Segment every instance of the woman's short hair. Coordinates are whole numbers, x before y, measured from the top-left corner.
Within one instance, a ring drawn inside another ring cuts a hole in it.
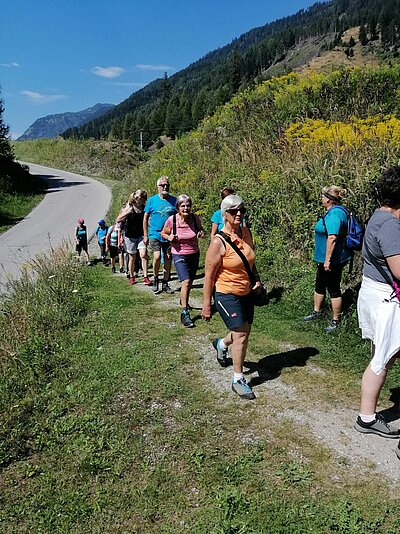
[[[222,200],[220,208],[222,217],[224,217],[227,211],[231,209],[235,209],[240,207],[244,205],[244,201],[243,200],[240,196],[236,195],[228,195]]]
[[[146,191],[141,189],[138,189],[138,190],[134,192],[130,195],[128,200],[128,204],[132,205],[133,204],[142,198],[147,199],[148,196]]]
[[[182,195],[179,195],[176,201],[175,207],[177,208],[175,209],[179,209],[180,205],[184,202],[188,202],[191,208],[192,206],[192,201],[191,197],[185,194],[180,194]]]
[[[322,190],[322,194],[332,201],[332,202],[341,203],[343,199],[346,195],[346,190],[338,186],[334,185],[329,185],[331,186],[325,186]]]
[[[396,206],[400,206],[400,166],[392,166],[385,171],[379,178],[376,184],[376,189],[381,205],[385,205],[391,207]]]

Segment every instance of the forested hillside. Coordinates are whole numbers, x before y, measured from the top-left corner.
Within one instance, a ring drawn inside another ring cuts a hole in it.
[[[107,138],[128,139],[139,144],[139,133],[142,129],[144,147],[148,147],[163,133],[174,138],[194,128],[206,116],[211,114],[241,89],[248,87],[268,76],[268,69],[278,62],[282,63],[289,50],[307,39],[318,36],[323,37],[316,52],[321,55],[328,49],[340,45],[343,50],[343,56],[351,57],[354,39],[349,42],[342,42],[343,31],[351,27],[359,26],[359,35],[355,36],[367,51],[372,43],[380,38],[381,50],[396,58],[400,41],[400,0],[334,0],[326,3],[318,2],[306,10],[301,10],[296,14],[251,30],[224,47],[211,52],[174,76],[156,80],[131,96],[100,118],[89,122],[79,128],[70,129],[65,133],[65,137],[88,138]]]

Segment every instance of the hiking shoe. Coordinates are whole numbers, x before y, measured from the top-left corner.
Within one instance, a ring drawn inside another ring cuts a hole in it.
[[[121,274],[125,273],[125,271],[123,267],[122,266],[119,270],[119,271]]]
[[[130,276],[129,279],[129,285],[134,285],[135,283],[135,278],[132,276]]]
[[[181,321],[182,325],[188,328],[191,328],[195,326],[195,325],[191,318],[188,310],[183,310],[181,313]]]
[[[112,267],[112,273],[115,274],[116,272],[116,268],[114,267]]]
[[[397,447],[395,452],[398,459],[400,460],[400,447],[399,449],[400,444],[399,443],[398,447]]]
[[[241,398],[248,400],[252,400],[256,398],[256,397],[250,386],[247,383],[245,378],[243,378],[234,383],[232,380],[232,391],[233,391],[238,394]]]
[[[148,286],[151,286],[152,284],[149,278],[148,277],[144,277],[143,283]]]
[[[128,270],[126,272],[126,277],[129,278],[130,278],[130,274]]]
[[[162,292],[162,287],[161,287],[159,279],[155,277],[153,283],[153,288],[152,288],[154,293],[158,295],[159,294]]]
[[[369,433],[376,434],[383,437],[390,438],[400,438],[400,429],[392,429],[384,419],[380,413],[376,413],[375,417],[376,417],[375,421],[368,423],[363,422],[359,415],[354,426],[355,430],[362,433]],[[398,453],[396,450],[396,454],[400,454],[400,450]]]
[[[332,322],[324,329],[325,331],[325,333],[329,334],[333,332],[338,329],[340,325],[340,321],[338,320],[332,320]]]
[[[174,292],[174,291],[168,283],[169,282],[163,282],[162,285],[162,291],[167,293],[168,294],[173,294]]]
[[[319,311],[312,310],[309,314],[304,317],[303,316],[303,320],[308,322],[311,321],[319,319],[321,317],[322,313],[323,312]]]
[[[222,349],[218,348],[218,342],[219,340],[220,339],[217,338],[213,339],[212,344],[215,349],[217,353],[217,360],[221,367],[226,367],[230,365],[230,361],[228,359],[228,348],[224,349]]]

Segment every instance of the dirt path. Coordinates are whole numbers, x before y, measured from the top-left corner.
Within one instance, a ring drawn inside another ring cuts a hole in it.
[[[383,474],[389,483],[398,482],[400,478],[400,464],[394,452],[399,441],[380,437],[373,435],[364,435],[355,431],[353,427],[357,413],[357,406],[336,405],[329,401],[329,388],[327,387],[326,402],[322,402],[318,396],[304,395],[294,383],[294,379],[285,375],[285,367],[281,368],[281,372],[273,373],[269,376],[260,375],[256,355],[249,353],[245,370],[247,380],[253,382],[257,399],[253,402],[241,400],[231,392],[230,385],[232,371],[230,367],[224,369],[217,364],[215,351],[211,344],[211,336],[204,340],[204,335],[195,329],[187,330],[186,341],[199,356],[205,384],[217,396],[219,406],[223,405],[232,413],[232,417],[240,417],[244,410],[251,413],[255,424],[243,429],[242,439],[248,442],[262,441],[269,434],[273,434],[275,425],[286,425],[293,429],[293,443],[301,442],[301,437],[313,436],[321,451],[328,449],[333,462],[337,465],[338,471],[344,467],[361,480],[373,474]],[[179,282],[174,279],[170,284],[176,291],[175,295],[162,294],[156,297],[160,307],[177,307],[176,328],[182,328],[179,322]],[[323,379],[326,374],[325,369],[306,361],[296,372],[308,375],[310,383],[317,377]],[[289,358],[294,354],[304,349],[290,345],[282,341],[279,346],[280,352],[270,356],[273,360]],[[201,308],[201,299],[191,296],[190,302],[194,308],[192,316],[199,315]],[[387,411],[394,426],[400,426],[399,413]],[[139,283],[132,287],[133,291],[142,291],[151,292],[151,288]]]

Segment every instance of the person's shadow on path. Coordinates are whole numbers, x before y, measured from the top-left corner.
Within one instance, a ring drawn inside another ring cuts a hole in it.
[[[244,373],[249,374],[257,372],[258,376],[250,378],[249,385],[252,387],[256,386],[268,381],[278,378],[284,368],[293,367],[304,367],[310,357],[317,355],[320,352],[314,347],[305,347],[270,355],[263,358],[257,362],[244,362],[244,366],[249,370]]]

